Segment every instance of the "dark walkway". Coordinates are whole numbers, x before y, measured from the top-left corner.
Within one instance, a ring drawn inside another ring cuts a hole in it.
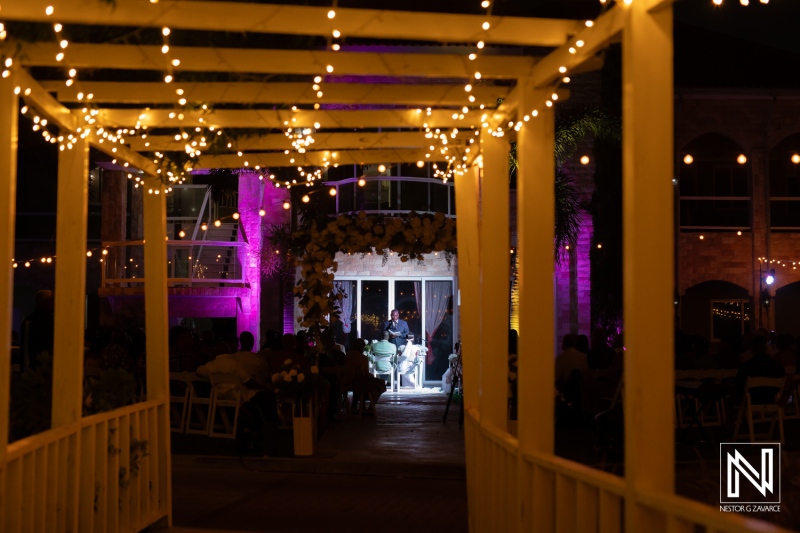
[[[352,416],[328,427],[317,444],[315,456],[310,458],[241,458],[234,455],[232,443],[203,437],[188,439],[183,435],[175,435],[175,449],[180,452],[195,448],[208,455],[173,454],[173,489],[174,531],[198,533],[210,531],[283,532],[365,532],[369,531],[460,532],[467,530],[466,486],[463,432],[458,429],[457,412],[451,412],[446,425],[441,422],[446,397],[441,394],[412,395],[385,394],[378,403],[378,418]]]

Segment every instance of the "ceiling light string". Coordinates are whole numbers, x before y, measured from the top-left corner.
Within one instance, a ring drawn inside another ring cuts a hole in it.
[[[339,42],[342,36],[340,31],[333,26],[333,24],[329,24],[331,31],[330,35],[326,38],[327,43],[326,48],[330,49],[334,51],[339,51],[341,47]],[[324,94],[321,85],[323,80],[322,76],[315,76],[312,88],[318,100],[322,98]],[[336,9],[338,5],[338,0],[333,0],[332,7],[327,13],[327,19],[332,22],[336,17]],[[328,74],[333,73],[334,69],[333,64],[329,64],[324,68]],[[320,109],[320,103],[317,101],[314,105],[314,109],[316,110]]]
[[[712,0],[712,2],[715,6],[719,6],[723,5],[724,1],[725,0]],[[750,0],[739,0],[739,3],[743,6],[749,6],[750,4]],[[769,0],[759,0],[759,3],[764,4],[769,4]]]
[[[56,61],[64,65],[64,69],[68,77],[64,84],[70,88],[78,82],[77,91],[77,99],[86,106],[81,109],[83,116],[83,123],[77,127],[75,133],[70,132],[65,135],[60,131],[54,136],[42,121],[34,122],[34,131],[37,125],[42,126],[40,130],[45,141],[58,145],[60,151],[71,150],[78,138],[84,139],[91,134],[99,112],[89,103],[93,98],[93,93],[85,93],[80,87],[77,76],[78,72],[76,68],[69,66],[66,54],[69,45],[69,41],[65,34],[64,25],[58,22],[53,22],[53,29],[56,40],[60,48],[55,57]],[[53,17],[55,10],[53,6],[46,6],[45,13],[48,17]]]

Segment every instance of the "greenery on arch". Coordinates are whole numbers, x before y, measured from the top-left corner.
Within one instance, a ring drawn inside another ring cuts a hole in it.
[[[373,253],[383,257],[384,265],[390,260],[409,261],[422,261],[425,255],[436,252],[443,253],[449,265],[456,252],[456,224],[454,219],[446,217],[444,213],[411,213],[402,216],[370,215],[362,211],[356,214],[340,214],[325,224],[316,221],[290,235],[284,245],[292,264],[299,268],[299,281],[293,290],[303,314],[298,320],[301,326],[309,329],[309,335],[315,337],[318,350],[322,349],[321,337],[322,329],[329,324],[328,316],[338,316],[339,312],[337,303],[342,296],[335,293],[333,283],[337,265],[335,255],[339,252],[364,255]]]

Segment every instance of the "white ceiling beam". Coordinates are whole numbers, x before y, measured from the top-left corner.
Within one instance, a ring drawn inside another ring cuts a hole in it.
[[[380,84],[358,83],[324,83],[324,101],[345,104],[405,105],[426,107],[464,105],[466,100],[463,84]],[[252,104],[283,103],[312,104],[320,101],[310,83],[282,82],[269,83],[247,82],[194,82],[179,84],[188,102]],[[176,86],[159,82],[84,82],[67,88],[63,81],[40,82],[45,89],[56,92],[58,101],[74,103],[79,102],[78,93],[93,94],[93,103],[150,104],[176,104],[178,97],[175,92]],[[473,105],[494,106],[498,98],[505,98],[510,90],[508,86],[476,84],[471,93],[476,99]]]
[[[325,149],[334,150],[379,149],[396,148],[419,148],[428,147],[432,142],[421,132],[374,132],[330,133],[321,132],[313,134],[314,142],[309,148],[316,151]],[[235,150],[251,151],[293,150],[290,139],[286,135],[280,134],[266,135],[240,138],[231,149]],[[171,136],[149,136],[144,139],[138,137],[130,138],[126,144],[134,151],[183,151],[187,141],[183,140],[177,141]],[[449,144],[454,145],[464,144],[464,139],[449,139]]]
[[[254,168],[258,166],[265,168],[286,167],[305,167],[312,166],[319,167],[324,166],[327,161],[331,166],[338,165],[393,163],[413,163],[419,161],[438,161],[442,158],[436,154],[426,159],[427,150],[413,149],[403,150],[364,150],[307,152],[303,154],[291,153],[287,155],[282,153],[257,153],[245,154],[241,157],[234,154],[201,156],[198,163],[197,168],[240,168],[245,167]]]
[[[78,117],[58,102],[24,69],[18,68],[16,78],[19,83],[21,95],[28,105],[35,107],[36,111],[45,115],[49,120],[70,133],[79,134],[78,129],[81,123]],[[122,162],[127,162],[143,172],[152,175],[156,175],[156,168],[150,160],[122,145],[108,142],[101,137],[92,133],[86,138],[90,145],[118,159]]]
[[[195,128],[196,126],[222,128],[276,128],[301,127],[314,128],[316,122],[320,126],[315,129],[410,128],[423,128],[426,123],[432,128],[454,128],[467,129],[472,124],[478,124],[482,111],[473,111],[467,114],[464,119],[452,119],[452,111],[432,110],[429,116],[425,111],[409,110],[375,110],[353,111],[300,110],[296,111],[255,109],[241,110],[216,110],[212,112],[185,111],[182,119],[177,111],[165,109],[101,109],[96,117],[98,123],[107,127],[124,128],[132,128],[138,123],[149,128],[162,127],[172,127]],[[176,114],[172,119],[169,114]]]
[[[328,19],[327,14],[330,8],[287,5],[223,2],[162,0],[157,3],[146,3],[141,1],[121,0],[112,3],[93,0],[28,0],[2,3],[2,17],[4,21],[17,20],[112,26],[157,27],[165,26],[174,29],[329,36],[334,29],[341,31],[344,37],[366,37],[370,38],[472,43],[482,39],[486,42],[527,46],[559,46],[579,28],[579,23],[573,20],[409,12],[401,11],[337,8],[335,19]],[[44,9],[53,5],[53,16],[47,16]],[[483,21],[491,23],[488,31],[481,30]]]
[[[56,55],[62,51],[57,43],[38,42],[34,43],[19,43],[18,61],[27,66],[69,67],[73,68],[143,70],[167,71],[170,61],[178,58],[181,64],[170,71],[275,74],[325,75],[327,65],[333,65],[335,75],[367,75],[403,77],[472,78],[476,70],[486,79],[513,79],[530,74],[536,62],[534,57],[516,56],[482,55],[470,62],[467,55],[377,53],[300,50],[283,50],[183,47],[171,47],[168,54],[162,54],[160,46],[151,46],[71,43],[65,51],[66,57],[62,62],[56,61]]]
[[[538,64],[534,67],[531,79],[535,87],[542,88],[565,76],[586,70],[585,64],[593,66],[597,64],[596,54],[606,48],[609,43],[618,39],[622,29],[626,12],[623,7],[615,6],[596,19],[591,27],[586,27],[568,42],[540,60]],[[566,75],[558,70],[562,66],[567,68]],[[583,41],[584,44],[581,48],[577,46],[578,41]],[[569,51],[574,48],[575,54]]]

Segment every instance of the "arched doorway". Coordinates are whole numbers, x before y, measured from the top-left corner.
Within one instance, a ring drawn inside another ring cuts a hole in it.
[[[777,289],[774,299],[775,311],[775,329],[780,334],[788,333],[796,337],[800,335],[800,300],[800,282],[795,282]]]
[[[713,280],[700,283],[686,290],[681,303],[681,330],[688,335],[698,335],[714,340],[733,335],[739,336],[754,330],[752,298],[746,289],[733,283],[719,280]]]

